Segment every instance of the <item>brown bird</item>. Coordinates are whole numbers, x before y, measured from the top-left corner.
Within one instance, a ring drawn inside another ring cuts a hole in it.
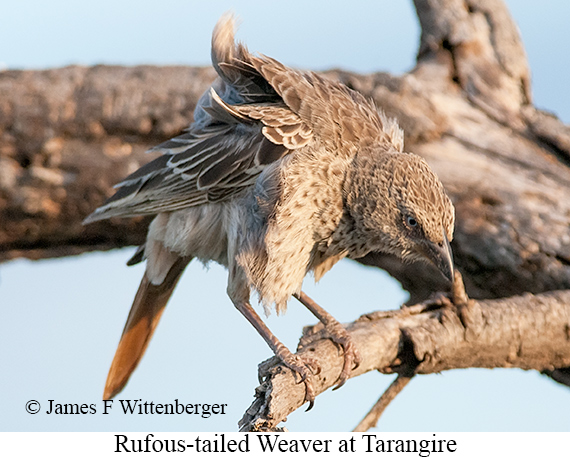
[[[433,263],[450,281],[454,275],[450,242],[453,236],[454,208],[439,180],[422,158],[403,151],[403,134],[396,122],[379,111],[370,100],[341,84],[311,72],[295,71],[268,57],[252,55],[241,43],[234,43],[234,19],[224,15],[215,28],[212,40],[212,62],[219,76],[199,102],[189,131],[154,148],[163,154],[120,182],[118,191],[84,221],[91,222],[112,217],[156,215],[149,228],[146,244],[141,246],[129,264],[146,259],[146,268],[110,369],[103,398],[111,398],[123,388],[142,357],[167,302],[186,265],[195,258],[205,262],[213,260],[229,269],[227,292],[237,309],[246,317],[284,364],[299,374],[306,387],[305,400],[312,406],[314,394],[311,378],[316,364],[292,354],[270,331],[249,303],[252,289],[257,292],[267,314],[274,305],[277,313],[284,312],[291,295],[303,303],[327,327],[332,339],[344,348],[344,365],[336,387],[343,384],[359,361],[358,353],[344,327],[300,290],[304,277],[310,271],[318,281],[340,258],[360,258],[373,250],[393,254],[405,261],[426,260]]]

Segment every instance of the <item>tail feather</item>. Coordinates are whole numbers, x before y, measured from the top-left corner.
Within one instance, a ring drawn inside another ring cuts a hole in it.
[[[152,285],[145,272],[134,300],[117,349],[109,371],[103,396],[104,400],[110,399],[119,393],[125,386],[141,359],[160,319],[163,311],[184,269],[191,259],[187,258],[178,258],[161,284],[157,285]]]

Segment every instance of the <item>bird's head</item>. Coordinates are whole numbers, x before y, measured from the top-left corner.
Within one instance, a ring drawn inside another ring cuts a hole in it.
[[[452,253],[449,242],[453,239],[454,221],[454,208],[439,179],[424,160],[418,156],[410,153],[365,151],[357,155],[348,180],[350,184],[345,190],[347,208],[354,222],[357,236],[365,240],[368,247],[372,250],[393,254],[405,261],[421,260],[430,262],[436,266],[446,278],[452,281],[454,272]]]

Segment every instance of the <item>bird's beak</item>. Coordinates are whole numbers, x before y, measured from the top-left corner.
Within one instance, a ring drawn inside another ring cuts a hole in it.
[[[454,273],[453,256],[449,241],[444,230],[443,237],[443,243],[429,243],[425,253],[427,257],[449,281],[453,283]]]

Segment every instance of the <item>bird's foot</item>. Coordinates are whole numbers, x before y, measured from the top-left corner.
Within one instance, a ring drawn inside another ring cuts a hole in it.
[[[337,320],[326,323],[325,327],[332,341],[342,347],[344,354],[344,360],[343,367],[333,391],[343,386],[349,377],[352,370],[356,369],[360,365],[361,357],[348,331]]]
[[[333,342],[341,346],[344,352],[344,363],[336,385],[333,390],[340,388],[347,380],[352,370],[358,367],[361,359],[359,354],[348,331],[331,315],[303,292],[298,293],[294,296],[321,321]]]
[[[300,376],[300,382],[305,383],[305,395],[304,402],[308,402],[309,406],[306,411],[308,411],[313,408],[315,397],[315,392],[313,384],[313,375],[319,374],[321,370],[319,365],[316,360],[306,356],[300,356],[296,354],[292,354],[288,349],[283,346],[276,354],[283,363],[287,367]]]
[[[470,300],[466,292],[462,276],[458,270],[454,270],[454,280],[451,286],[451,290],[448,292],[437,292],[429,299],[423,302],[424,305],[437,305],[445,307],[456,307],[456,308],[469,305]]]

